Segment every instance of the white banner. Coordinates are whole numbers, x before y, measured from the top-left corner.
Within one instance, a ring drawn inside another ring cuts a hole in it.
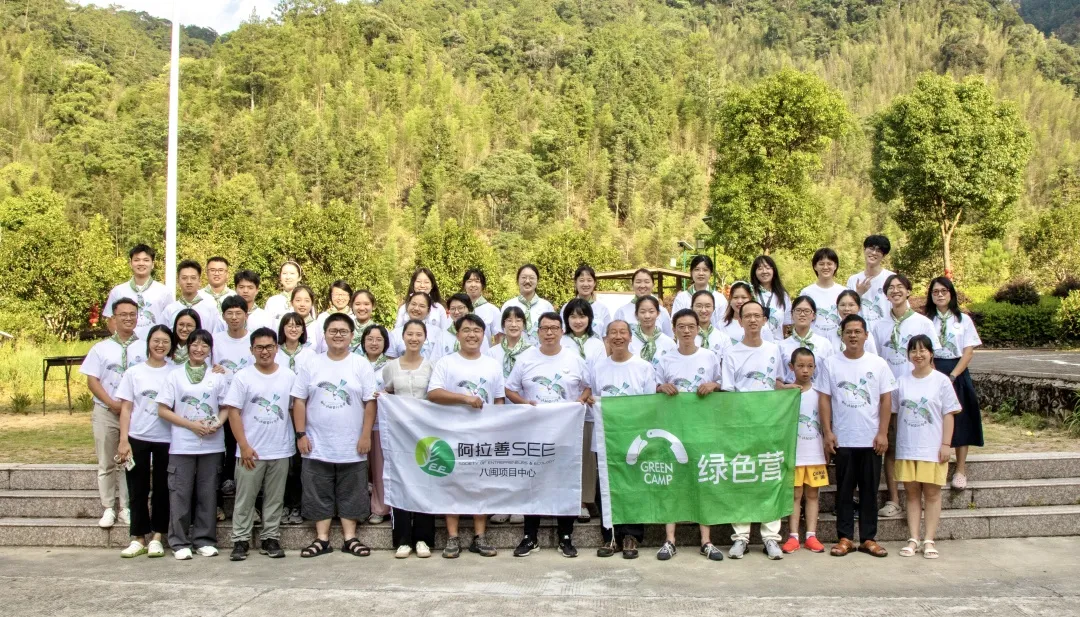
[[[439,405],[423,400],[383,394],[378,398],[380,437],[385,460],[384,481],[386,503],[405,510],[438,514],[501,514],[578,515],[580,511],[582,447],[585,406],[578,403],[531,405],[486,405],[479,410],[464,406]]]

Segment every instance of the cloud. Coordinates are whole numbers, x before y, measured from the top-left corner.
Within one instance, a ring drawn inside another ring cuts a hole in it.
[[[103,7],[115,4],[134,11],[144,11],[153,16],[172,20],[173,16],[173,1],[178,4],[180,24],[210,27],[222,34],[236,29],[242,21],[248,19],[254,9],[261,18],[269,17],[277,3],[275,0],[197,0],[77,0],[81,5],[95,4]]]

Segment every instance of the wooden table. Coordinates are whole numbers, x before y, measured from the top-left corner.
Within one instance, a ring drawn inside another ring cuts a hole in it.
[[[43,373],[42,404],[43,416],[45,412],[46,401],[45,394],[46,383],[50,368],[57,367],[62,367],[64,370],[67,394],[67,399],[70,415],[73,409],[71,400],[70,389],[70,378],[72,367],[76,367],[81,365],[86,356],[66,356],[48,357],[43,359]]]

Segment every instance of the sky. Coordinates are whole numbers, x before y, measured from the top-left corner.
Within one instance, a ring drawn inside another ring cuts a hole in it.
[[[212,28],[221,34],[234,30],[251,15],[253,8],[261,18],[270,17],[277,0],[76,0],[83,5],[93,4],[103,7],[115,4],[127,9],[146,12],[154,16],[171,20],[173,16],[173,1],[179,4],[179,20],[182,25],[194,25]]]

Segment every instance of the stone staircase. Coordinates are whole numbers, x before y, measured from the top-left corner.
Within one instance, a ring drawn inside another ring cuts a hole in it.
[[[1080,452],[1060,453],[973,455],[968,462],[968,488],[945,491],[939,539],[968,539],[1058,535],[1080,535]],[[125,525],[104,531],[96,526],[101,510],[97,495],[94,465],[42,465],[0,464],[0,546],[64,546],[122,548],[130,542]],[[828,487],[821,490],[819,534],[825,541],[835,541],[835,488]],[[360,526],[360,540],[376,549],[392,549],[390,522]],[[521,525],[489,525],[488,540],[498,548],[514,548],[522,536]],[[293,551],[307,545],[314,536],[313,524],[282,527],[282,546]],[[879,520],[879,541],[899,542],[909,537],[903,515]],[[575,542],[581,548],[595,547],[602,543],[598,517],[589,522],[576,525]],[[678,536],[679,544],[696,545],[698,537],[695,525],[680,525]],[[554,522],[546,519],[539,538],[542,546],[554,546]],[[647,526],[646,546],[658,546],[662,540],[661,526]],[[219,547],[229,547],[230,520],[218,524]],[[724,524],[712,532],[718,544],[729,544],[730,526]],[[436,543],[441,548],[447,534],[439,521]],[[336,547],[342,543],[340,527],[334,525],[332,541]],[[463,516],[462,537],[470,536],[470,521]],[[226,512],[231,512],[231,499],[226,504]],[[884,485],[878,499],[884,502]]]

